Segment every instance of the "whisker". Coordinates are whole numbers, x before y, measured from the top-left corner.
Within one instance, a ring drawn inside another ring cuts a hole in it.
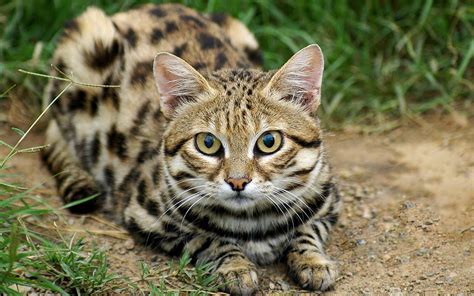
[[[195,202],[190,206],[183,216],[182,220],[181,218],[180,229],[181,229],[184,222],[186,216],[193,207],[203,199],[210,196],[210,195],[208,192],[207,194],[201,195],[201,197]]]
[[[282,203],[286,205],[289,209],[293,211],[293,212],[297,217],[300,221],[302,225],[304,222],[303,220],[296,210],[288,203],[292,201],[287,197],[283,195],[279,195],[275,193],[272,193],[275,197],[276,198]],[[284,198],[288,201],[286,202],[280,198]],[[298,204],[294,203],[292,203],[296,205]],[[301,207],[300,210],[302,210]]]
[[[290,208],[283,202],[281,205],[284,207],[285,211],[284,211],[280,208],[279,204],[274,201],[268,194],[264,194],[264,196],[270,200],[274,205],[278,207],[278,208],[282,213],[285,217],[286,218],[288,214],[289,216],[292,224],[292,231],[296,230],[295,229],[293,218],[291,215],[289,215],[289,211]],[[288,219],[284,221],[286,221],[287,228],[289,231],[289,226]],[[278,199],[278,197],[272,194],[273,197]]]
[[[280,194],[281,193],[285,193],[280,196],[283,197],[289,201],[292,201],[284,194],[288,194],[291,195],[294,199],[295,200],[294,204],[301,212],[305,214],[305,215],[309,220],[314,214],[314,212],[304,199],[285,189],[274,186],[274,188],[278,190]],[[309,209],[311,216],[308,215],[304,209],[300,206],[298,202],[300,202]]]

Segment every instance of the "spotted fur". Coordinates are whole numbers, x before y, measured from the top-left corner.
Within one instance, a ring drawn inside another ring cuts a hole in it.
[[[222,281],[226,291],[235,294],[250,294],[258,289],[257,265],[282,260],[287,262],[290,275],[305,289],[326,290],[334,283],[337,273],[336,265],[324,252],[324,245],[338,217],[341,202],[325,156],[325,149],[319,122],[315,114],[319,105],[323,66],[322,54],[318,46],[313,45],[301,50],[278,71],[264,72],[258,68],[261,58],[255,38],[241,22],[224,15],[204,15],[180,5],[167,4],[146,6],[109,16],[93,6],[77,18],[67,23],[55,53],[53,62],[57,67],[51,74],[59,76],[58,70],[72,76],[75,80],[95,84],[120,85],[120,88],[103,88],[72,85],[52,109],[53,114],[47,133],[47,144],[51,145],[43,154],[45,162],[56,179],[59,192],[66,203],[92,195],[97,197],[70,209],[82,213],[101,209],[126,227],[138,240],[151,247],[173,255],[188,251],[193,262],[210,262]],[[277,131],[284,137],[281,149],[271,155],[264,155],[255,150],[255,144],[262,132]],[[211,132],[222,142],[222,155],[207,156],[199,152],[195,145],[195,135],[202,132]],[[50,102],[65,86],[64,81],[52,80],[45,92],[45,103]],[[238,194],[225,182],[231,178],[247,178]]]

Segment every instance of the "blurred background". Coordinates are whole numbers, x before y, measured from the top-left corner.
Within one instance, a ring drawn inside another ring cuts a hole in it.
[[[297,50],[311,43],[318,43],[325,53],[326,65],[321,115],[331,127],[364,126],[376,131],[388,130],[398,126],[401,119],[416,118],[421,114],[433,112],[454,117],[458,121],[467,122],[474,112],[474,62],[474,6],[472,1],[432,1],[428,0],[392,1],[369,0],[365,1],[294,1],[244,0],[236,1],[175,1],[205,12],[225,12],[243,21],[255,34],[264,53],[265,68],[270,69],[279,67]],[[0,101],[7,98],[20,99],[27,108],[39,113],[39,99],[47,80],[19,73],[18,68],[45,73],[50,69],[49,61],[65,21],[78,15],[89,5],[99,6],[110,14],[148,2],[160,3],[164,1],[122,0],[0,0]]]

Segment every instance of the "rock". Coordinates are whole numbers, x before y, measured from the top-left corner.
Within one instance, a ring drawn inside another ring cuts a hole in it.
[[[275,290],[275,284],[272,282],[270,282],[269,285],[269,289],[271,290]]]
[[[430,250],[426,248],[423,247],[421,248],[417,250],[416,250],[415,254],[418,256],[422,256],[430,253]]]
[[[151,258],[151,262],[155,263],[156,262],[158,261],[158,256],[157,255],[153,255]]]
[[[363,209],[362,217],[366,219],[371,219],[372,217],[372,213],[370,208],[366,206],[364,206]]]
[[[135,245],[135,243],[133,239],[130,238],[126,240],[124,244],[125,249],[130,250],[134,249]]]
[[[362,246],[360,245],[365,245],[366,244],[366,240],[362,239],[356,239],[356,241],[355,241],[357,245]]]
[[[415,204],[413,202],[409,201],[405,201],[403,204],[403,207],[406,209],[410,209],[415,207]]]
[[[127,253],[126,249],[121,247],[122,248],[118,248],[117,252],[119,255],[123,255]]]
[[[290,289],[290,285],[285,281],[280,279],[280,280],[277,281],[283,291],[288,291]]]
[[[400,256],[396,258],[399,263],[401,264],[405,264],[410,262],[410,258],[407,256]]]
[[[394,296],[403,296],[403,294],[400,288],[396,287],[393,287],[389,288],[389,295]]]
[[[437,273],[433,272],[429,272],[424,275],[427,277],[432,277]]]

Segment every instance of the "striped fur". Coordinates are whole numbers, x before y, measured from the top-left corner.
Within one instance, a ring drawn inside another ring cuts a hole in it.
[[[108,17],[98,8],[91,8],[67,25],[55,53],[53,62],[61,71],[87,83],[120,85],[120,88],[91,88],[76,85],[70,88],[53,108],[53,115],[47,133],[47,143],[51,145],[44,153],[44,160],[57,181],[59,192],[66,203],[95,194],[96,198],[71,209],[80,213],[101,209],[125,226],[136,239],[151,247],[173,255],[188,251],[194,262],[212,262],[228,293],[249,295],[258,288],[257,265],[286,259],[291,276],[303,287],[312,290],[326,290],[333,284],[337,274],[336,265],[324,254],[324,245],[338,217],[341,202],[325,156],[325,148],[318,119],[313,115],[319,104],[322,69],[322,56],[317,45],[304,49],[277,72],[263,72],[257,68],[258,46],[252,34],[238,21],[223,15],[206,16],[179,5],[146,5],[140,8]],[[195,135],[202,132],[209,132],[217,136],[222,143],[222,156],[206,156],[195,149]],[[271,155],[261,155],[254,150],[257,140],[264,132],[278,130],[284,138],[281,149]],[[252,180],[238,196],[224,180],[244,176]],[[46,103],[55,97],[66,84],[52,80],[45,92]],[[153,59],[158,52],[173,53],[157,55],[153,69]]]

